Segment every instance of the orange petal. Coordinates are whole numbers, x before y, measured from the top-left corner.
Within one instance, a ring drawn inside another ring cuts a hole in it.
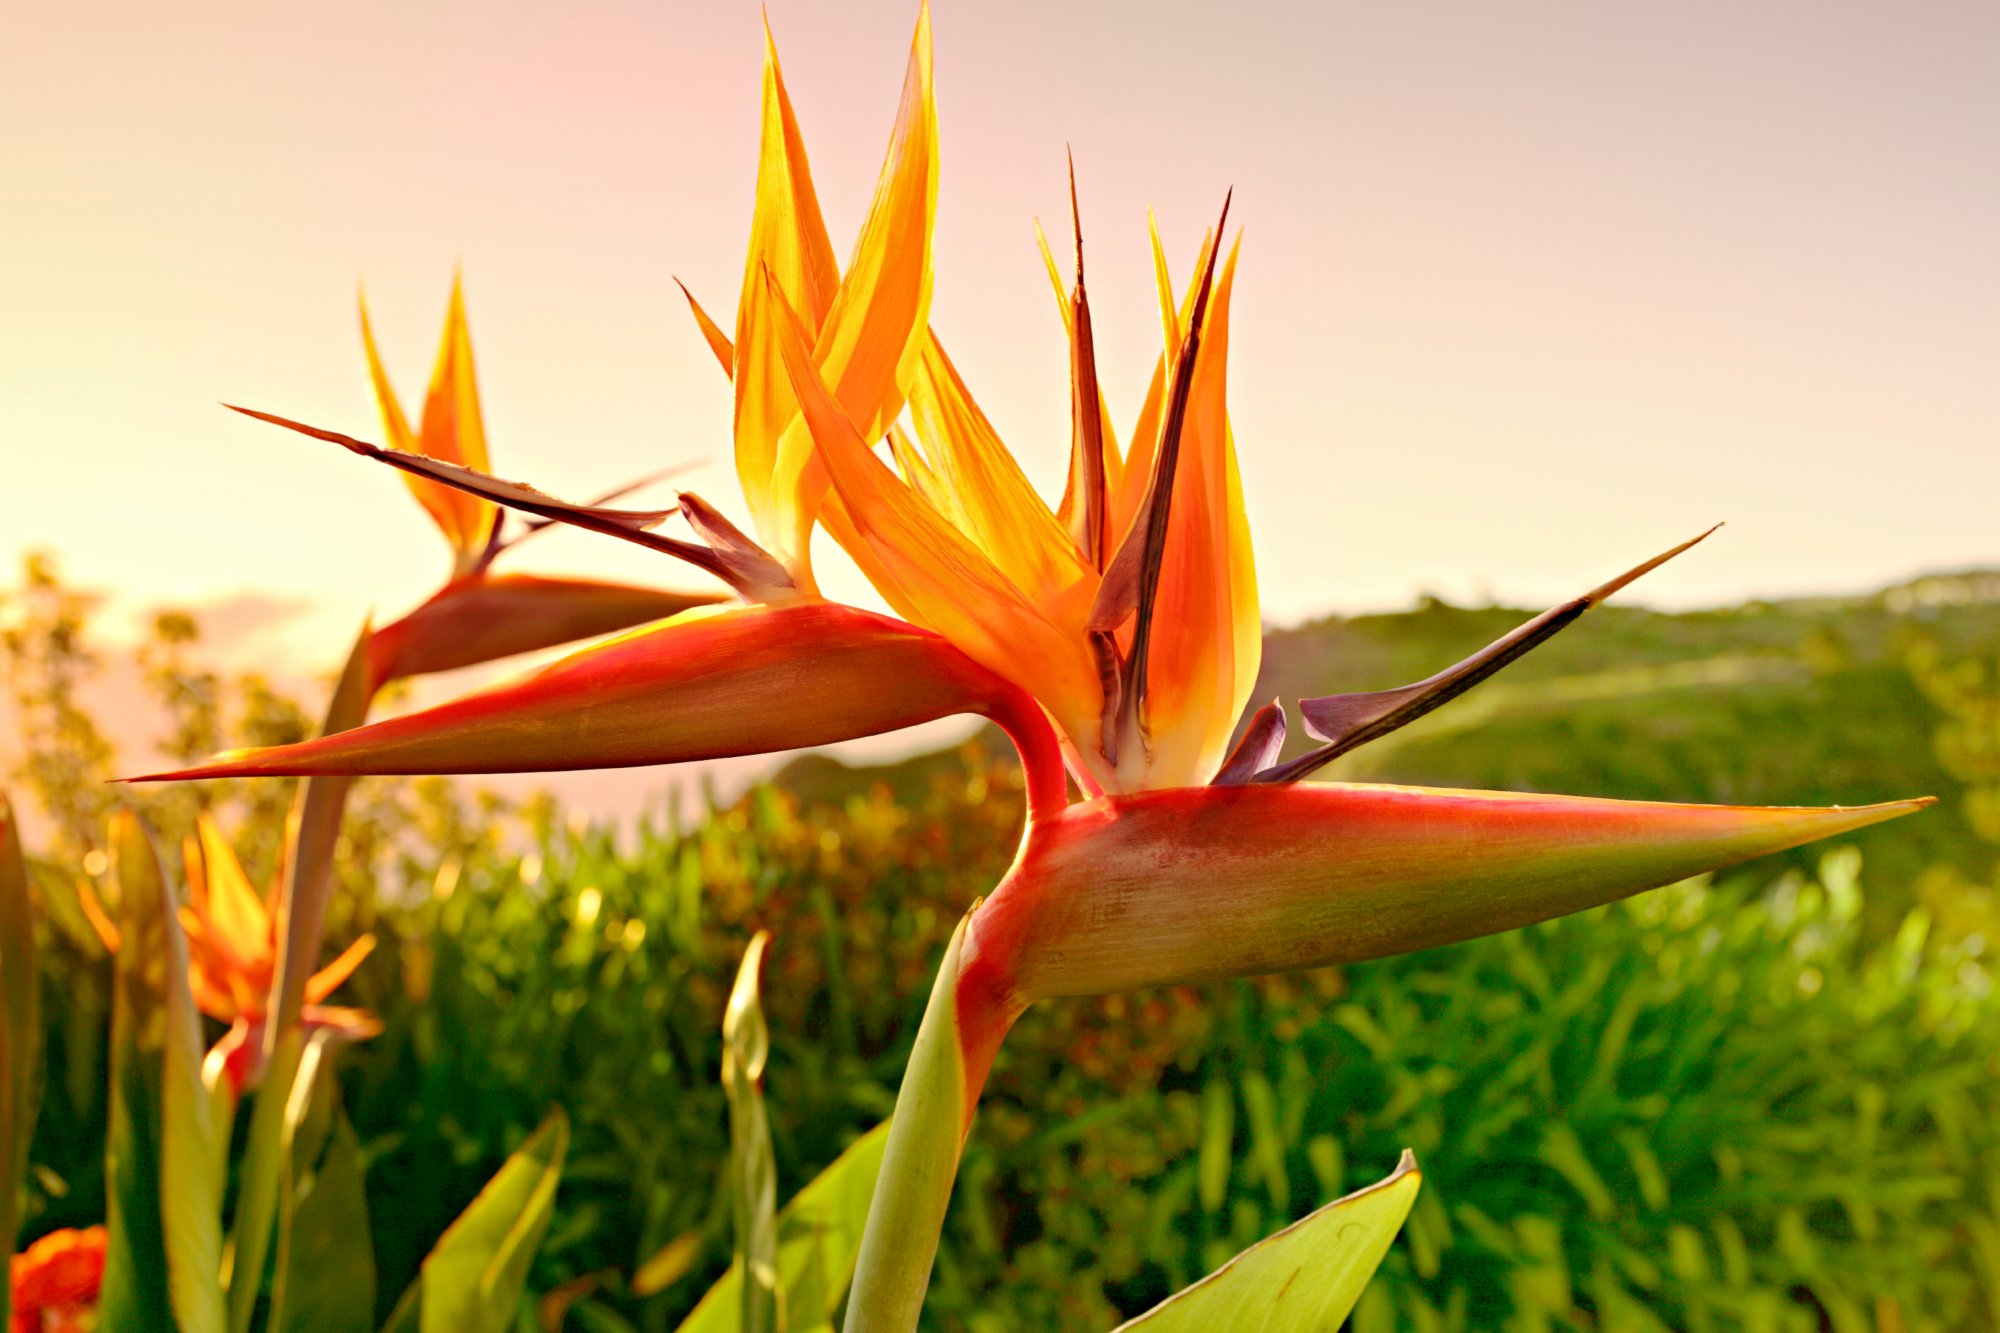
[[[377,688],[393,679],[460,668],[626,629],[724,600],[720,594],[680,592],[593,581],[512,574],[480,574],[454,580],[409,614],[373,633],[368,646],[370,677]]]
[[[79,876],[76,881],[77,894],[80,906],[87,921],[108,954],[117,954],[120,944],[120,932],[96,892],[90,880]]]
[[[676,285],[680,287],[699,329],[708,345],[720,363],[725,375],[733,376],[734,348],[730,339],[706,312],[686,286],[676,278]]]
[[[63,1228],[44,1235],[12,1259],[10,1270],[16,1329],[23,1325],[38,1330],[44,1326],[43,1313],[46,1306],[50,1328],[66,1326],[57,1321],[76,1318],[78,1328],[85,1313],[97,1304],[105,1261],[108,1232],[103,1224],[80,1230]]]
[[[1204,323],[1184,429],[1159,593],[1159,623],[1176,627],[1153,642],[1148,707],[1155,749],[1148,785],[1199,785],[1215,774],[1256,679],[1261,660],[1262,628],[1251,540],[1226,405],[1230,302],[1237,256],[1233,249],[1217,278]]]
[[[145,780],[258,775],[527,772],[634,766],[772,752],[878,734],[957,713],[981,713],[1004,725],[1030,753],[1029,770],[1039,801],[1061,804],[1062,775],[1045,725],[1018,692],[934,635],[894,619],[836,604],[816,602],[697,611],[588,649],[519,678],[416,713],[294,745],[228,753],[205,765]]]
[[[376,939],[371,933],[358,938],[328,965],[312,975],[306,982],[304,994],[307,1006],[317,1005],[348,979],[358,966],[375,949]]]
[[[348,1007],[309,1005],[302,1010],[301,1021],[308,1032],[322,1032],[340,1040],[353,1041],[369,1039],[383,1031],[383,1024],[377,1016],[366,1010]]]
[[[361,307],[362,334],[370,372],[391,448],[485,471],[489,466],[460,284],[455,276],[442,343],[418,431],[414,435],[389,382],[376,345],[364,301]],[[454,548],[455,566],[461,573],[470,568],[485,546],[498,515],[492,504],[413,474],[405,474],[406,483]]]
[[[1721,807],[1487,792],[1328,784],[1173,789],[1073,806],[1056,819],[1037,822],[1009,878],[974,917],[968,947],[1021,1000],[1115,992],[1385,957],[1512,929],[1913,812],[1931,802],[1925,799],[1846,809]]]
[[[899,426],[892,426],[886,436],[891,456],[904,481],[919,493],[942,515],[964,530],[966,523],[956,495],[941,479],[936,469],[932,467],[923,449]]]
[[[455,273],[447,319],[419,427],[419,451],[428,456],[483,472],[491,471],[460,279]],[[486,544],[499,513],[494,505],[457,491],[450,499],[456,511],[455,546],[475,558]]]
[[[388,377],[375,341],[364,295],[358,297],[360,324],[371,381],[374,388],[390,448],[409,453],[418,452],[414,435]],[[416,491],[419,499],[424,500],[426,492]],[[439,517],[439,525],[444,527],[444,519]]]
[[[1052,714],[1063,731],[1096,739],[1099,686],[1082,639],[1065,633],[968,538],[946,521],[867,447],[811,362],[796,320],[787,320],[780,344],[809,428],[853,530],[849,536],[866,554],[858,559],[878,591],[907,619],[936,631],[987,669],[1019,686]]]
[[[204,811],[196,820],[206,892],[202,916],[218,938],[218,942],[247,964],[262,959],[267,965],[273,951],[271,917],[263,899],[249,881],[239,861],[213,816]]]

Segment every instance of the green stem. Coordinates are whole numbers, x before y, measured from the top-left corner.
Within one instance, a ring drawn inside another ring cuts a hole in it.
[[[242,1163],[242,1182],[232,1231],[231,1258],[227,1280],[230,1333],[247,1333],[262,1283],[276,1211],[283,1164],[286,1109],[299,1068],[303,1046],[303,1031],[294,1025],[280,1040],[256,1096]]]
[[[286,859],[277,912],[280,945],[267,1006],[265,1053],[274,1057],[277,1042],[295,1027],[303,1006],[307,979],[317,966],[327,904],[333,888],[333,863],[348,794],[354,780],[351,776],[308,777],[300,786],[288,825]],[[322,736],[353,729],[365,721],[375,690],[368,663],[371,628],[364,622],[336,687],[321,729]]]
[[[968,929],[979,909],[977,903],[955,931],[942,962],[899,1091],[880,1172],[863,1232],[843,1333],[907,1333],[917,1327],[972,1112],[999,1042],[1019,1010],[1003,989],[990,984],[991,968],[965,953]]]

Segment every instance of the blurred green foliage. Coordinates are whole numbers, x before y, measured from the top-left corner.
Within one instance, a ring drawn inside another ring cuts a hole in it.
[[[1227,985],[1044,1006],[1030,1013],[1001,1055],[968,1153],[927,1317],[938,1329],[1109,1328],[1315,1204],[1384,1175],[1404,1144],[1418,1150],[1428,1181],[1407,1233],[1357,1318],[1357,1329],[1873,1329],[1884,1298],[1911,1329],[1987,1328],[2000,1304],[2000,1129],[1989,1111],[2000,1082],[2000,1009],[1977,941],[1933,940],[1919,910],[1882,947],[1863,948],[1855,853],[1830,855],[1817,878],[1749,873],[1722,885],[1688,884],[1581,917],[1411,958]],[[688,828],[646,827],[625,847],[609,831],[544,824],[527,848],[486,847],[407,885],[367,915],[385,941],[352,993],[388,1020],[383,1037],[342,1054],[346,1102],[362,1142],[384,1299],[403,1289],[430,1243],[552,1104],[570,1111],[576,1140],[534,1290],[585,1283],[566,1313],[572,1328],[670,1329],[730,1256],[719,1020],[739,951],[756,927],[775,932],[764,990],[773,1042],[766,1082],[785,1198],[888,1111],[928,976],[958,913],[1008,859],[1020,805],[1015,775],[969,747],[915,810],[881,793],[814,810],[767,786]],[[39,1145],[36,1230],[96,1215],[94,1137],[56,1075]],[[692,1252],[681,1280],[642,1300],[629,1287],[642,1263],[675,1243]],[[102,972],[70,941],[50,999]],[[54,1017],[51,1043],[62,1060],[71,1020]]]

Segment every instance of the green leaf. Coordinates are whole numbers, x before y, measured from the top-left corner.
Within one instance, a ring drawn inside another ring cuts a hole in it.
[[[1227,1080],[1215,1077],[1205,1086],[1203,1095],[1202,1128],[1198,1153],[1198,1192],[1202,1207],[1211,1212],[1219,1210],[1225,1200],[1232,1163],[1232,1145],[1234,1130],[1234,1098]]]
[[[0,1002],[4,1002],[5,1025],[0,1025],[0,1096],[0,1272],[13,1253],[18,1229],[18,1199],[38,1111],[42,1074],[42,1024],[39,1003],[39,974],[27,873],[12,808],[4,794],[0,794]],[[0,1327],[9,1320],[11,1292],[0,1282]]]
[[[738,1327],[742,1333],[773,1333],[785,1323],[777,1269],[776,1202],[776,1167],[761,1082],[769,1051],[769,1033],[759,1000],[759,972],[770,934],[759,930],[747,946],[724,1014],[722,1075],[729,1106],[731,1141],[729,1178],[734,1220],[734,1271],[738,1273]]]
[[[226,1312],[220,1274],[222,1254],[222,1211],[230,1127],[236,1106],[233,1090],[219,1068],[205,1077],[203,1024],[190,987],[188,946],[172,891],[163,882],[158,886],[160,931],[165,943],[164,1016],[160,1175],[158,1184],[171,1305],[182,1333],[224,1333]]]
[[[569,1136],[569,1118],[558,1107],[514,1154],[444,1234],[424,1262],[419,1277],[401,1299],[382,1333],[507,1333],[517,1319],[530,1263],[549,1227]]]
[[[1380,1182],[1329,1204],[1242,1252],[1213,1273],[1119,1328],[1154,1333],[1254,1328],[1264,1333],[1327,1333],[1338,1328],[1359,1299],[1415,1201],[1422,1180],[1413,1156],[1406,1151],[1394,1173]]]
[[[886,1120],[854,1143],[789,1202],[777,1217],[777,1268],[784,1307],[799,1328],[813,1328],[830,1321],[847,1291],[888,1137],[889,1124]],[[710,1289],[680,1327],[678,1333],[739,1333],[741,1270],[735,1265]]]
[[[100,1333],[149,1333],[174,1328],[161,1216],[160,1135],[167,1010],[165,1000],[169,963],[163,902],[168,901],[164,877],[150,840],[136,816],[122,811],[113,819],[110,841],[115,881],[118,885],[120,947],[116,956],[111,1027],[109,1116],[106,1153],[106,1254],[99,1303]]]
[[[377,1283],[370,1236],[361,1153],[355,1133],[339,1107],[324,1036],[307,1045],[285,1116],[283,1170],[279,1198],[276,1272],[266,1333],[371,1333]]]

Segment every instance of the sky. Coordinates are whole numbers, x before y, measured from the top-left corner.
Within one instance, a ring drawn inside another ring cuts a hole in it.
[[[1670,607],[1875,586],[1921,572],[2000,563],[2000,6],[1965,3],[1403,4],[939,3],[933,12],[942,155],[934,325],[1029,474],[1056,494],[1068,445],[1067,352],[1031,227],[1038,216],[1067,244],[1066,146],[1077,160],[1103,374],[1116,417],[1130,423],[1159,345],[1144,219],[1155,208],[1181,283],[1226,191],[1246,239],[1232,318],[1230,400],[1269,622],[1406,604],[1419,593],[1537,605],[1564,598],[1720,519],[1725,533],[1650,579],[1636,599]],[[365,611],[396,615],[439,582],[447,552],[398,480],[380,468],[223,411],[227,399],[379,439],[354,313],[364,283],[391,377],[414,406],[427,379],[454,266],[462,266],[496,471],[579,496],[671,462],[695,463],[678,484],[730,502],[728,391],[672,283],[677,275],[727,324],[741,276],[754,176],[762,37],[758,4],[433,2],[147,7],[79,1],[0,9],[0,561],[43,547],[123,614],[170,602],[264,625],[230,640],[302,670],[332,667]],[[916,5],[773,0],[767,8],[839,253],[859,229],[894,115]],[[562,533],[517,567],[685,583],[693,577],[645,552]],[[859,579],[832,572],[829,592],[860,597]]]

